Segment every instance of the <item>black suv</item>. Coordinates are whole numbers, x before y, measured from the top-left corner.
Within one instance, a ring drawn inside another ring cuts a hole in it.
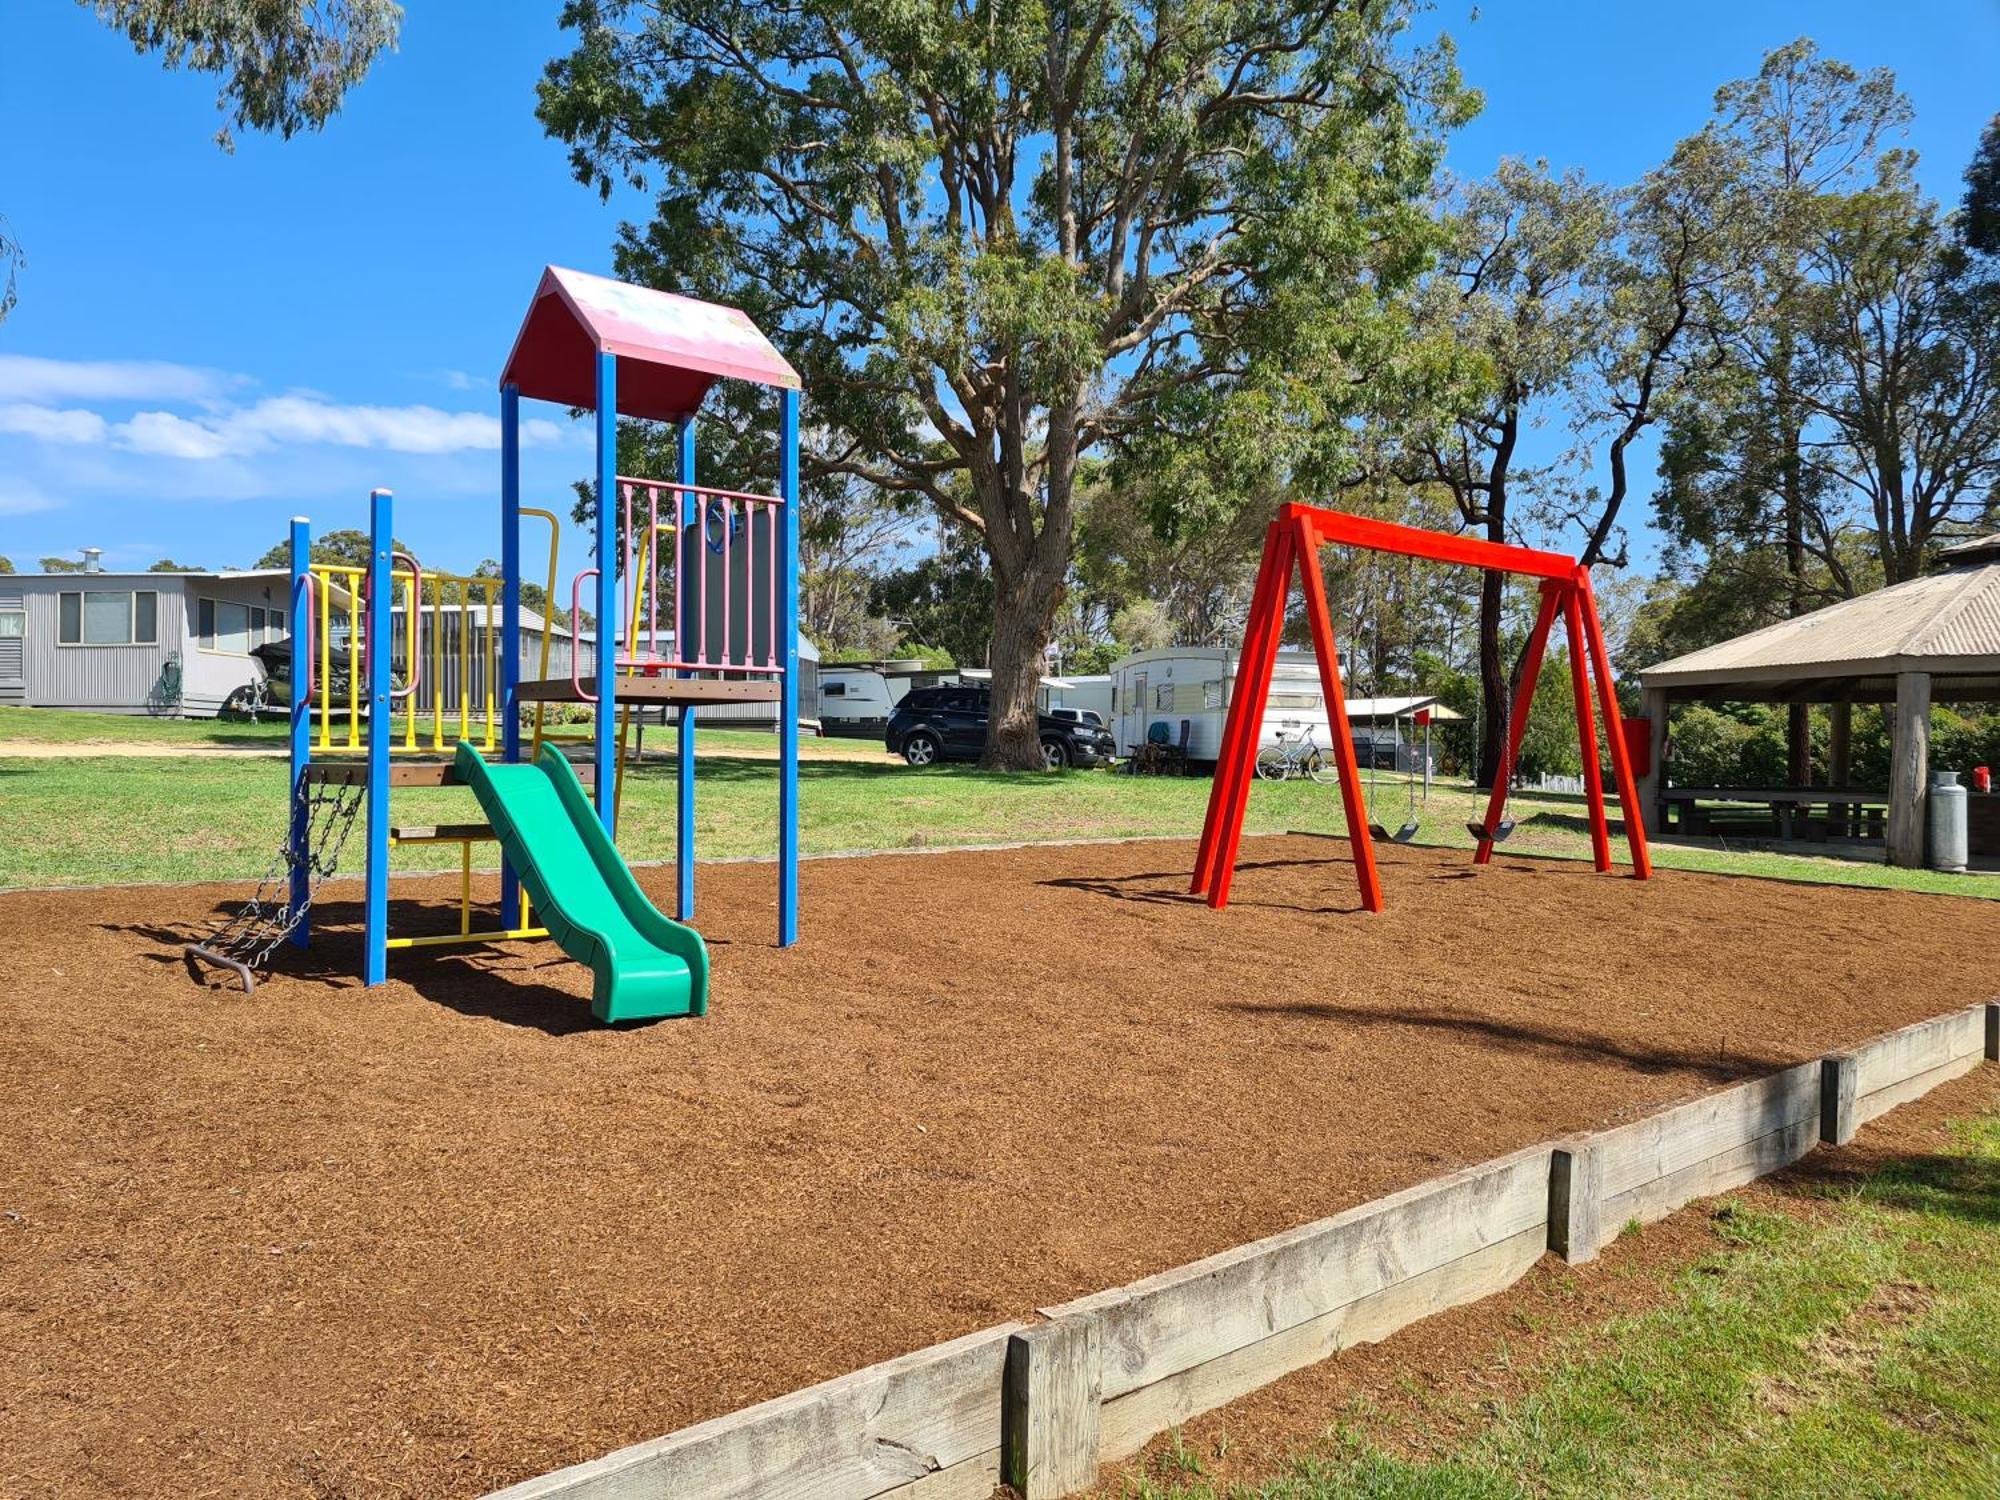
[[[947,759],[977,759],[984,747],[990,712],[990,691],[962,685],[911,690],[897,705],[886,726],[885,742],[889,752],[901,755],[910,766],[923,767]],[[1092,767],[1110,763],[1116,751],[1113,739],[1101,726],[1039,714],[1038,723],[1044,764],[1047,768]]]

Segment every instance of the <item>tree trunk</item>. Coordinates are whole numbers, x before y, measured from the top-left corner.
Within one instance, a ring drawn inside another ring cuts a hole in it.
[[[1055,616],[1063,594],[1061,570],[1032,566],[1020,577],[1006,577],[996,569],[995,617],[988,662],[992,671],[991,714],[981,764],[986,769],[1021,770],[1042,768],[1039,727],[1039,687]]]
[[[1488,570],[1482,574],[1479,627],[1479,658],[1482,693],[1481,736],[1476,777],[1478,787],[1490,788],[1498,776],[1507,734],[1506,669],[1502,657],[1500,637],[1504,576]]]

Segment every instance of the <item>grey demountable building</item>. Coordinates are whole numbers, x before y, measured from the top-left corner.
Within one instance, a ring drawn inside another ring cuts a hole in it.
[[[248,694],[264,677],[263,665],[252,653],[260,646],[283,639],[288,625],[289,575],[282,569],[181,573],[125,573],[100,571],[93,559],[84,571],[0,576],[0,705],[84,709],[109,713],[208,716]]]
[[[1662,816],[1668,707],[1680,701],[1827,703],[1832,711],[1831,780],[1835,789],[1846,785],[1849,706],[1856,702],[1894,704],[1889,807],[1885,833],[1889,863],[1913,867],[1923,864],[1928,776],[1930,713],[1932,702],[2000,702],[2000,533],[1949,548],[1942,554],[1940,570],[1651,666],[1639,674],[1653,734],[1650,767],[1640,786],[1648,829],[1657,830]]]

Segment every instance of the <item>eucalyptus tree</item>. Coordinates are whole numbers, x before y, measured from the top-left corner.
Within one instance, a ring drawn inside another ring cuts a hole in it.
[[[1804,37],[1768,53],[1755,77],[1724,84],[1715,95],[1716,118],[1704,133],[1729,153],[1738,218],[1754,228],[1743,270],[1719,290],[1713,311],[1721,359],[1702,400],[1683,405],[1667,437],[1657,515],[1670,534],[1683,543],[1721,556],[1769,546],[1784,557],[1782,614],[1799,615],[1852,586],[1842,558],[1838,518],[1828,510],[1833,488],[1808,459],[1806,431],[1813,407],[1804,386],[1811,349],[1812,257],[1831,204],[1894,162],[1886,145],[1911,119],[1910,106],[1887,69],[1861,71],[1822,54]],[[1807,776],[1809,748],[1806,709],[1798,704],[1790,714],[1789,741],[1793,780]]]
[[[776,5],[739,0],[571,0],[562,15],[576,42],[541,84],[540,119],[572,148],[577,175],[607,195],[621,182],[654,195],[652,221],[622,229],[616,256],[623,276],[738,304],[772,332],[805,377],[810,421],[831,435],[809,462],[925,504],[984,550],[994,582],[988,765],[1039,766],[1034,697],[1045,648],[1071,576],[1080,467],[1092,456],[1171,475],[1177,503],[1198,515],[1224,510],[1274,468],[1306,470],[1339,442],[1372,368],[1396,343],[1384,302],[1421,270],[1435,233],[1424,205],[1443,131],[1471,112],[1447,48],[1410,41],[1411,0],[1216,0],[1192,7],[1125,0],[818,0]]]
[[[2000,268],[1966,256],[1934,202],[1926,200],[1896,163],[1881,183],[1834,201],[1809,256],[1812,335],[1804,389],[1810,424],[1806,429],[1805,462],[1833,495],[1844,498],[1889,584],[1918,576],[1936,544],[1988,515],[2000,483]]]
[[[1521,444],[1533,427],[1555,419],[1583,354],[1603,337],[1601,289],[1616,215],[1614,196],[1574,171],[1557,177],[1544,164],[1509,159],[1489,179],[1457,184],[1442,207],[1452,238],[1440,266],[1418,293],[1416,320],[1424,338],[1470,363],[1469,382],[1439,381],[1444,397],[1397,414],[1398,473],[1407,482],[1433,484],[1449,496],[1461,523],[1497,543],[1511,540],[1519,495],[1550,478],[1546,467],[1527,464]],[[1482,697],[1477,778],[1489,785],[1501,762],[1509,678],[1502,651],[1505,578],[1490,571],[1482,575],[1477,654]]]

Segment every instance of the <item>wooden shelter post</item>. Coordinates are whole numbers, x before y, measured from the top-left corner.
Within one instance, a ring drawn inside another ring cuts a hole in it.
[[[1925,858],[1925,830],[1932,688],[1930,674],[1921,672],[1898,672],[1891,748],[1890,803],[1886,828],[1886,863],[1907,868],[1922,868]]]

